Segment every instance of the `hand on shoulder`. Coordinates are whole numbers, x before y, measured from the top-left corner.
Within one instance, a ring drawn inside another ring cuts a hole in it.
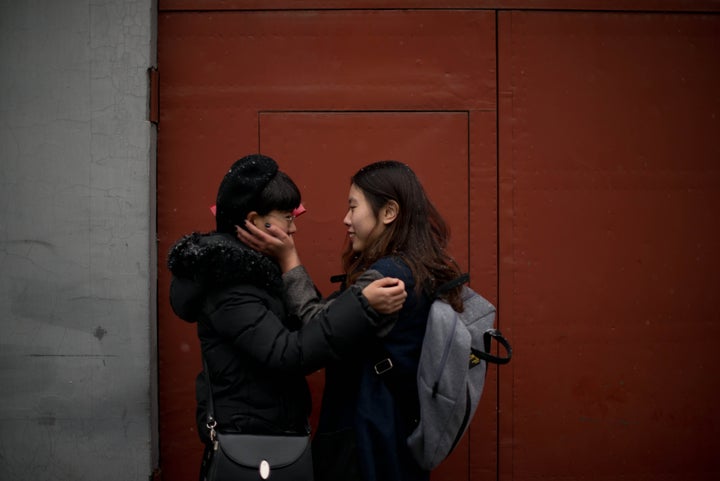
[[[402,307],[408,294],[405,290],[405,285],[403,281],[396,278],[384,277],[368,284],[361,292],[368,300],[373,309],[382,314],[391,314],[399,311]]]

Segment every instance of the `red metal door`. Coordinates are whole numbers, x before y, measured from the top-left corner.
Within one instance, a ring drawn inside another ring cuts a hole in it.
[[[415,11],[219,12],[160,12],[158,58],[161,81],[158,168],[158,229],[161,254],[184,233],[213,228],[209,210],[218,184],[229,164],[241,155],[258,150],[273,156],[299,183],[309,212],[300,219],[298,242],[305,262],[322,290],[329,292],[328,276],[337,273],[344,229],[341,225],[350,175],[365,163],[388,158],[405,161],[413,167],[453,229],[452,251],[473,276],[472,285],[495,302],[497,295],[497,193],[495,109],[495,17],[494,12]],[[169,278],[161,255],[159,273],[160,436],[163,476],[170,480],[194,479],[200,453],[194,429],[193,378],[200,368],[195,331],[175,318],[166,303]],[[496,381],[492,368],[480,410],[466,439],[449,460],[433,474],[433,479],[464,480],[495,477],[497,452]],[[321,376],[312,376],[316,394],[321,389]]]
[[[501,464],[501,479],[710,480],[720,475],[720,427],[717,412],[720,396],[720,379],[714,371],[720,364],[720,319],[716,301],[720,278],[720,172],[717,165],[720,158],[720,15],[705,15],[533,12],[501,12],[499,16],[500,222],[500,293],[503,330],[512,337],[517,355],[504,373],[501,389]]]

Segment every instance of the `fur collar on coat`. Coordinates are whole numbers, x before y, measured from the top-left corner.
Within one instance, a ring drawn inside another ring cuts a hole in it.
[[[192,233],[178,240],[168,254],[168,267],[175,278],[191,280],[201,288],[219,288],[237,284],[250,284],[269,291],[276,296],[282,292],[282,276],[278,265],[268,257],[248,247],[232,235],[212,232],[208,234]]]

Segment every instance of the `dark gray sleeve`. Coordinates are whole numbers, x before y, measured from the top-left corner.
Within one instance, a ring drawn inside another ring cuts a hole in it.
[[[250,285],[238,285],[219,290],[208,297],[207,308],[207,320],[211,328],[220,336],[231,341],[235,348],[249,358],[272,370],[299,371],[308,374],[324,366],[329,362],[338,360],[355,352],[364,344],[363,340],[373,336],[377,327],[367,308],[367,300],[355,289],[346,289],[330,305],[318,312],[314,319],[300,330],[290,331],[276,314],[267,307],[267,294],[263,289]]]
[[[376,332],[376,337],[383,337],[387,335],[394,326],[398,319],[399,311],[395,313],[387,315],[376,313],[377,324],[378,328]],[[386,277],[377,270],[369,269],[359,276],[354,285],[362,289],[374,281]],[[373,308],[368,306],[369,310]]]
[[[324,300],[303,265],[299,265],[282,275],[284,285],[286,306],[289,314],[297,316],[301,320],[304,325],[328,304],[328,301]]]
[[[317,316],[332,303],[334,299],[323,299],[305,268],[301,265],[292,269],[283,275],[283,279],[285,287],[285,298],[289,313],[295,315],[302,320],[304,325]],[[370,305],[364,302],[364,307],[373,319],[377,320],[378,331],[377,335],[381,337],[387,334],[394,325],[398,314],[388,315],[381,315],[374,311]],[[374,281],[383,277],[381,273],[375,270],[366,270],[351,287],[360,291]]]

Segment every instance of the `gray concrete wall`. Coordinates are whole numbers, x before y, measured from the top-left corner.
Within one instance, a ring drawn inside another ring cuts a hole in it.
[[[154,126],[148,122],[148,68],[155,63],[155,4],[153,0],[0,0],[0,480],[148,480],[155,462],[155,373],[154,222]]]

